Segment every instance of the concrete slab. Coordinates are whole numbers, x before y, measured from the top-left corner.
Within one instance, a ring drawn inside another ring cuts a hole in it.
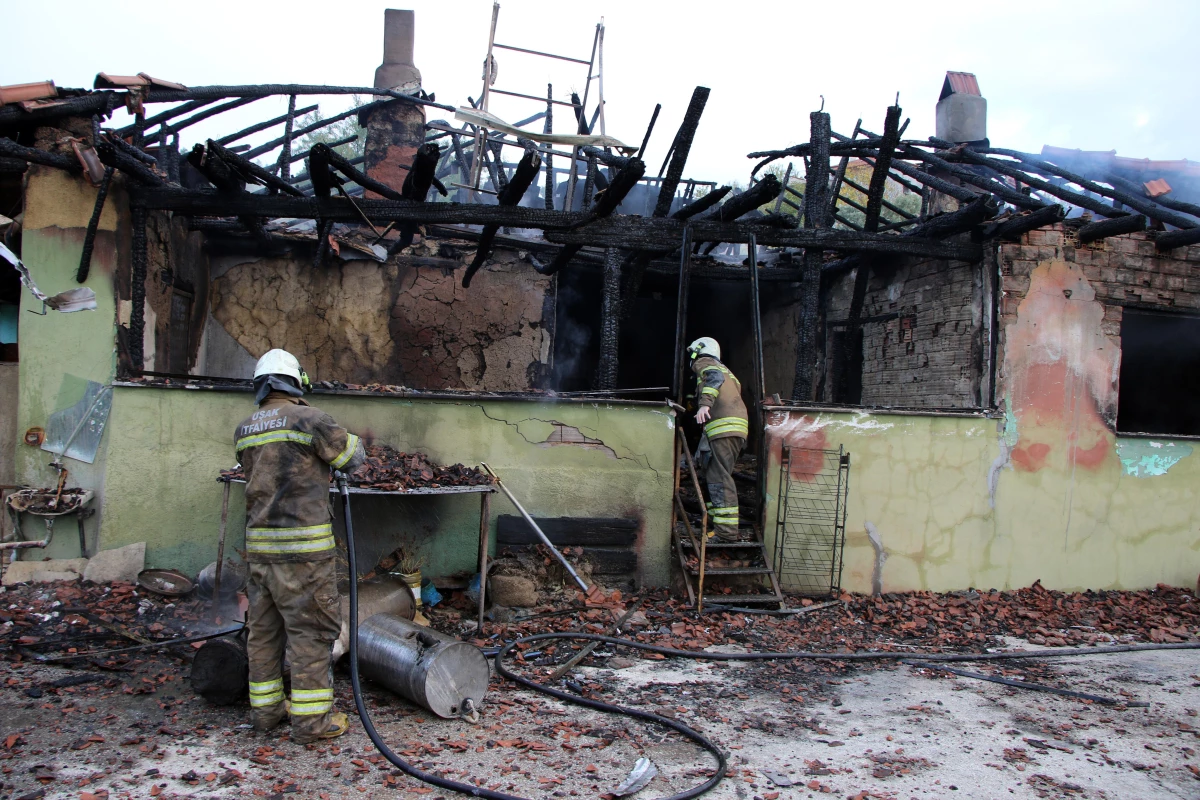
[[[58,578],[64,580],[76,580],[83,574],[89,559],[81,558],[74,559],[26,560],[12,562],[5,571],[2,582],[4,586],[33,581],[46,582],[34,577],[38,573],[54,573],[65,574],[70,573],[70,577]]]
[[[136,582],[138,574],[145,568],[145,542],[139,542],[118,548],[102,551],[91,558],[83,574],[84,579],[95,583]]]
[[[52,583],[65,581],[70,582],[77,581],[80,577],[79,573],[67,571],[55,571],[41,570],[33,573],[31,577],[32,582],[37,583]]]

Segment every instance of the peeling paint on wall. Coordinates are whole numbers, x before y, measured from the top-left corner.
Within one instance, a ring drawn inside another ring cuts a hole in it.
[[[1137,478],[1164,476],[1170,468],[1192,454],[1192,447],[1182,442],[1162,441],[1139,439],[1117,439],[1116,449],[1125,474]]]
[[[1005,433],[1017,432],[1009,457],[1015,469],[1036,473],[1052,462],[1060,468],[1099,468],[1112,448],[1110,426],[1116,415],[1120,345],[1103,332],[1104,309],[1084,275],[1074,264],[1063,261],[1039,262],[1031,274],[1028,292],[1017,308],[1017,320],[1007,326],[1002,377],[1005,389],[1006,404],[1012,420]]]
[[[580,429],[551,419],[548,423],[554,428],[545,440],[538,444],[542,447],[565,446],[572,446],[598,450],[605,453],[612,458],[617,458],[617,454],[600,439],[589,437],[582,433]]]
[[[887,554],[883,548],[882,537],[874,523],[867,521],[865,527],[869,541],[875,552],[875,559],[871,582],[873,596],[879,596],[883,593],[882,572],[887,559]]]
[[[851,424],[857,415],[845,411],[795,411],[772,413],[767,431],[792,431],[811,437],[819,431],[828,449],[844,448],[851,456],[847,518],[858,522],[847,526],[842,589],[863,593],[875,590],[877,574],[883,591],[964,589],[968,587],[1008,589],[1032,584],[1036,580],[1054,589],[1142,589],[1161,583],[1190,586],[1196,581],[1193,554],[1200,551],[1200,511],[1195,487],[1200,484],[1200,459],[1188,455],[1196,443],[1165,438],[1133,440],[1155,455],[1183,455],[1163,474],[1135,481],[1116,454],[1130,455],[1124,439],[1113,449],[1114,455],[1094,469],[1073,468],[1061,454],[1062,434],[1040,472],[1000,468],[1005,427],[1001,421],[973,416],[873,414],[887,429]],[[778,444],[772,442],[766,467],[766,539],[769,550],[776,535],[781,479]],[[886,568],[878,569],[879,551],[886,544]],[[1165,458],[1149,463],[1154,470],[1168,466]],[[870,521],[878,535],[876,542],[863,521]],[[989,477],[994,481],[994,505],[988,491]]]

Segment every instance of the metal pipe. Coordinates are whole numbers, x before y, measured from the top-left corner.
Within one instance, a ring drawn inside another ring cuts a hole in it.
[[[590,587],[583,581],[570,564],[554,545],[512,493],[502,482],[498,475],[485,463],[481,462],[481,466],[494,478],[497,485],[513,504],[537,536],[548,548],[585,593],[590,592]]]
[[[46,539],[29,541],[24,540],[0,543],[0,551],[15,550],[29,548],[45,548],[51,543],[52,539],[54,521],[51,517],[45,519],[47,531]]]

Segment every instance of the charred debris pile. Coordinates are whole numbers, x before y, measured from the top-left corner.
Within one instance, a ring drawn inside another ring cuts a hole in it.
[[[356,488],[391,491],[458,486],[470,486],[491,485],[492,479],[478,468],[456,464],[448,466],[435,465],[424,453],[405,453],[383,444],[371,444],[365,446],[367,458],[364,464],[348,476],[350,485]],[[246,478],[240,464],[235,467],[221,472],[220,481],[241,481]]]
[[[821,280],[858,267],[852,318],[873,264],[883,257],[917,256],[977,262],[988,240],[1007,239],[1063,219],[1070,205],[1092,216],[1077,234],[1084,242],[1157,226],[1156,246],[1163,251],[1200,241],[1200,206],[1147,193],[1116,174],[1088,178],[1036,155],[970,142],[906,139],[900,106],[886,108],[878,134],[858,122],[848,135],[832,130],[829,113],[811,112],[808,142],[748,155],[756,161],[744,191],[721,186],[701,195],[683,173],[710,91],[697,86],[656,177],[643,159],[657,112],[636,151],[580,146],[560,152],[539,132],[521,136],[437,120],[425,124],[424,144],[416,148],[400,186],[388,185],[358,168],[365,158],[345,158],[331,141],[296,151],[296,142],[341,120],[401,103],[456,112],[425,94],[361,87],[270,85],[186,87],[142,75],[127,80],[100,74],[93,90],[61,90],[47,82],[25,92],[23,100],[0,106],[0,171],[22,172],[32,163],[83,174],[100,188],[77,275],[86,280],[94,237],[109,187],[118,173],[127,183],[132,213],[131,317],[123,364],[141,364],[148,262],[147,215],[164,211],[187,220],[189,227],[266,249],[307,243],[316,270],[342,245],[382,262],[409,245],[419,229],[437,238],[466,240],[478,249],[460,281],[467,287],[496,244],[511,239],[532,253],[531,267],[545,276],[582,264],[603,271],[603,347],[615,351],[618,330],[649,269],[714,278],[747,279],[751,273],[738,263],[691,260],[722,244],[748,244],[758,266],[753,277],[800,283],[794,399],[810,398]],[[288,113],[179,152],[180,133],[195,123],[271,95],[289,97]],[[584,165],[581,210],[558,207],[549,191],[538,208],[522,204],[556,155]],[[304,126],[296,123],[312,106],[296,107],[304,97],[358,93],[378,100]],[[444,180],[471,174],[477,152],[493,190],[458,191],[452,202]],[[920,211],[906,210],[885,197],[889,184],[922,197]],[[792,158],[803,163],[803,192],[793,185],[791,165],[781,178],[765,168]],[[283,135],[253,148],[238,142],[247,136],[282,124]],[[134,113],[136,123],[115,129],[104,124],[120,106]],[[648,192],[639,215],[623,204],[637,188]],[[73,132],[51,143],[36,134],[41,127]],[[869,182],[848,166],[870,166]],[[587,121],[576,107],[579,131],[589,133]],[[512,239],[514,229],[533,231],[532,238]],[[613,389],[602,371],[599,389]]]

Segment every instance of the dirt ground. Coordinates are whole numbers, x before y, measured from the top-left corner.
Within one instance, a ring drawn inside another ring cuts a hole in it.
[[[729,774],[708,797],[766,800],[812,798],[1151,798],[1200,796],[1200,719],[1200,662],[1197,651],[1181,650],[959,667],[1021,678],[1117,699],[1116,707],[1013,688],[904,665],[837,662],[709,662],[650,658],[604,645],[590,664],[572,673],[571,690],[679,719],[715,741],[729,756]],[[354,718],[348,735],[317,746],[288,742],[286,726],[266,735],[249,729],[247,706],[214,707],[193,694],[187,680],[191,646],[127,660],[82,660],[71,668],[11,656],[0,661],[0,798],[305,797],[456,796],[406,777],[379,756]],[[422,769],[529,798],[596,797],[612,792],[642,755],[654,762],[660,774],[637,797],[662,797],[701,782],[713,773],[713,758],[677,733],[621,716],[588,710],[512,686],[494,675],[480,723],[441,720],[368,683],[370,711],[385,741]],[[635,627],[644,639],[734,652],[776,641],[794,649],[800,641],[828,650],[830,633],[868,625],[864,601],[856,600],[791,620],[718,613],[698,620],[661,597],[651,597]],[[528,631],[598,627],[612,609],[581,610],[574,616],[546,616],[524,627],[488,625],[481,641],[491,645]],[[1027,637],[990,636],[987,647],[1037,649],[1044,634],[1077,635],[1043,626]],[[53,599],[53,588],[26,587],[0,594],[0,609]],[[944,640],[915,638],[907,628],[890,646],[919,654],[944,647]],[[436,626],[472,638],[474,627],[452,610],[431,613]],[[545,674],[563,655],[528,649],[522,671]],[[353,712],[345,665],[336,674],[337,705]],[[1097,642],[1145,640],[1134,632],[1101,635]],[[1195,603],[1187,593],[1177,592],[1162,602]],[[1109,597],[1105,602],[1134,608],[1136,604]],[[1147,619],[1144,631],[1162,623]]]

